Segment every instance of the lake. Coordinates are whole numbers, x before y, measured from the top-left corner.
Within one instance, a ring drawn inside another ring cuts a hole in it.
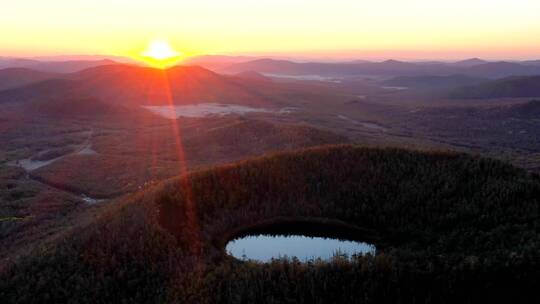
[[[208,103],[200,103],[198,104],[165,106],[144,106],[142,107],[156,114],[169,119],[175,119],[182,117],[194,118],[212,116],[222,116],[234,114],[239,115],[243,115],[253,113],[289,114],[297,109],[296,108],[288,107],[277,109],[261,108],[242,105],[230,104]]]
[[[296,257],[302,261],[319,258],[325,260],[332,258],[337,253],[346,254],[350,256],[354,254],[365,254],[369,253],[374,254],[376,249],[374,245],[362,242],[340,240],[336,239],[319,237],[309,237],[300,235],[282,236],[257,235],[255,236],[248,236],[230,241],[226,247],[227,253],[239,259],[246,259],[267,262],[273,258],[288,257]]]

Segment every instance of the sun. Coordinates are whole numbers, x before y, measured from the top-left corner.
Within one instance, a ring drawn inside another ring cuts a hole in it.
[[[150,42],[146,50],[141,53],[141,59],[150,65],[156,67],[161,68],[165,68],[175,64],[181,59],[182,55],[181,53],[174,50],[166,40],[159,40],[157,39]]]
[[[153,40],[149,45],[147,49],[143,54],[144,56],[152,58],[158,60],[163,60],[174,57],[177,57],[179,54],[171,48],[168,42],[164,40]]]

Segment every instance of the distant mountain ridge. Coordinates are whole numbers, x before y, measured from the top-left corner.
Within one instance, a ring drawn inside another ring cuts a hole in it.
[[[61,61],[44,61],[32,59],[8,58],[0,58],[0,69],[11,68],[26,68],[42,72],[57,73],[74,73],[88,68],[105,65],[114,64],[118,62],[108,59],[73,60]]]
[[[468,59],[459,61],[453,63],[453,65],[463,67],[471,67],[477,65],[489,63],[488,61],[480,59],[481,58],[472,58]]]
[[[428,64],[390,60],[379,62],[367,62],[327,63],[313,62],[301,63],[284,60],[264,59],[260,59],[234,64],[220,70],[218,72],[234,74],[249,71],[255,71],[261,73],[285,74],[290,75],[323,75],[334,76],[338,75],[343,76],[381,76],[385,77],[408,76],[422,76],[426,75],[447,76],[461,74],[474,77],[497,78],[512,76],[517,76],[540,75],[540,66],[530,62],[489,62],[476,58],[453,63],[433,62]]]
[[[257,57],[247,56],[235,56],[213,55],[204,55],[185,59],[181,64],[190,65],[197,65],[213,71],[216,71],[238,63],[250,61],[257,59]]]
[[[0,69],[0,91],[17,87],[41,81],[52,78],[61,77],[61,75],[57,73],[42,72],[29,69],[25,68],[8,68],[4,69]]]
[[[413,62],[390,59],[385,61],[377,62],[362,60],[355,60],[339,62],[301,62],[281,59],[247,56],[205,55],[185,59],[181,64],[186,65],[197,65],[218,73],[235,74],[250,71],[265,73],[293,75],[360,76],[380,76],[384,77],[433,75],[446,76],[457,74],[463,74],[476,77],[495,78],[514,76],[540,75],[540,60],[516,61],[489,61],[478,58],[472,58],[454,62],[433,61],[429,62]],[[27,68],[43,72],[62,73],[72,73],[93,67],[118,63],[137,64],[133,59],[115,56],[109,56],[87,55],[88,56],[61,56],[26,58],[14,58],[0,57],[0,68]]]
[[[147,67],[119,64],[113,64],[89,68],[79,72],[68,74],[53,74],[49,79],[40,72],[34,71],[36,76],[27,76],[25,78],[41,80],[28,84],[22,81],[21,86],[0,91],[0,102],[16,102],[33,101],[37,99],[43,100],[62,97],[89,98],[97,98],[108,102],[129,105],[153,105],[205,103],[227,103],[262,106],[268,106],[274,98],[275,91],[268,91],[267,95],[261,89],[265,89],[265,83],[271,84],[272,80],[267,80],[264,76],[251,73],[240,77],[221,75],[197,66],[177,66],[164,70]]]
[[[477,85],[459,88],[451,92],[450,96],[454,98],[487,99],[488,98],[507,98],[530,97],[540,97],[540,76],[532,76],[526,77],[513,77],[492,81]]]

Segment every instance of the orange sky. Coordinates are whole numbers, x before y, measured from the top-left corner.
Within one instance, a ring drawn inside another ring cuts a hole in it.
[[[141,55],[151,40],[158,39],[169,41],[173,48],[186,56],[205,54],[241,54],[352,58],[357,57],[372,59],[379,58],[413,59],[482,57],[511,59],[540,58],[540,0],[456,0],[450,1],[428,0],[265,0],[189,1],[157,0],[147,1],[125,0],[19,0],[3,2],[0,14],[0,56],[23,56],[69,54],[104,54],[130,56]]]

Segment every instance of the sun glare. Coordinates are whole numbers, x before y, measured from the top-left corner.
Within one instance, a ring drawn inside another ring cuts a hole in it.
[[[167,41],[163,40],[152,40],[145,51],[141,55],[141,59],[150,65],[156,67],[161,68],[165,68],[175,64],[182,58],[182,54],[174,50]]]
[[[160,40],[155,40],[150,43],[148,49],[142,54],[146,56],[153,58],[157,60],[162,60],[178,56],[178,53],[173,50],[168,43],[168,42]]]

